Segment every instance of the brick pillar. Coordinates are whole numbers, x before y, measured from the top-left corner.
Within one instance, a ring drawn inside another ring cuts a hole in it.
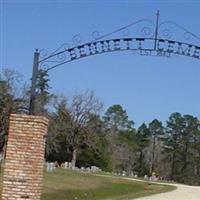
[[[2,200],[39,200],[41,195],[43,175],[44,158],[45,144],[44,136],[47,131],[48,121],[45,117],[25,115],[16,114],[12,114],[10,117],[9,133],[8,138],[6,157],[3,178],[3,183]]]

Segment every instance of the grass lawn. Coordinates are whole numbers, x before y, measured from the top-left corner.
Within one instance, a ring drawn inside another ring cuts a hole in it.
[[[157,185],[153,184],[149,185],[146,183],[137,182],[123,179],[115,177],[113,178],[102,177],[91,175],[93,174],[81,173],[60,169],[53,173],[45,173],[43,192],[41,200],[127,200],[139,197],[173,190],[176,187],[169,186]]]

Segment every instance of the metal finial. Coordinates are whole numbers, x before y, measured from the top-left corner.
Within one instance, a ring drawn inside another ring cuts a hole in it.
[[[156,14],[158,18],[160,14],[160,11],[158,9]]]
[[[159,19],[160,14],[159,10],[157,10],[156,17],[156,22],[155,35],[154,49],[155,51],[157,47],[156,48],[157,44],[158,33]]]

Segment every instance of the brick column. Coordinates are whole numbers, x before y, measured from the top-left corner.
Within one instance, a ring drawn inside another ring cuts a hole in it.
[[[39,200],[41,195],[43,175],[44,155],[45,147],[45,143],[44,136],[47,131],[48,121],[45,117],[25,115],[16,114],[12,114],[10,117],[9,133],[7,147],[5,165],[3,177],[3,183],[2,200]]]

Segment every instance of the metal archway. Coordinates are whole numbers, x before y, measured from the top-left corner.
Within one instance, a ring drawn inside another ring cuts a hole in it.
[[[44,50],[38,51],[38,50],[34,53],[34,57],[32,79],[30,106],[29,113],[34,115],[34,104],[36,96],[36,83],[37,79],[38,69],[41,68],[47,71],[58,67],[61,65],[86,57],[94,55],[118,51],[133,51],[137,52],[141,55],[150,56],[161,56],[170,57],[173,55],[178,55],[185,56],[200,60],[200,37],[194,34],[183,27],[174,22],[170,21],[165,21],[159,24],[159,12],[158,10],[155,24],[152,20],[146,19],[142,19],[132,23],[99,37],[99,33],[96,31],[93,32],[94,40],[89,42],[80,44],[81,43],[81,39],[79,35],[75,35],[73,39],[75,44],[72,48],[67,44],[62,45],[52,53],[48,55]],[[147,26],[143,27],[141,33],[143,33],[144,37],[129,37],[130,27],[133,27],[144,22],[150,24],[151,27]],[[184,41],[175,39],[171,39],[172,35],[172,30],[168,27],[171,25],[175,27],[184,32]],[[123,37],[116,36],[109,38],[115,34],[120,32],[123,31]],[[188,42],[191,38],[195,41],[192,42]],[[167,27],[163,28],[165,25],[169,25]]]
[[[102,40],[83,44],[60,52],[55,55],[52,55],[38,62],[42,64],[47,63],[53,63],[53,65],[46,68],[47,71],[69,62],[70,62],[86,57],[94,55],[112,52],[119,51],[125,51],[130,50],[139,52],[140,55],[147,55],[164,56],[169,57],[173,54],[181,55],[190,57],[200,59],[200,46],[192,45],[194,44],[185,43],[178,41],[169,40],[165,39],[145,38],[115,38],[117,39]],[[156,48],[153,47],[156,42]],[[52,60],[48,60],[52,58]]]

